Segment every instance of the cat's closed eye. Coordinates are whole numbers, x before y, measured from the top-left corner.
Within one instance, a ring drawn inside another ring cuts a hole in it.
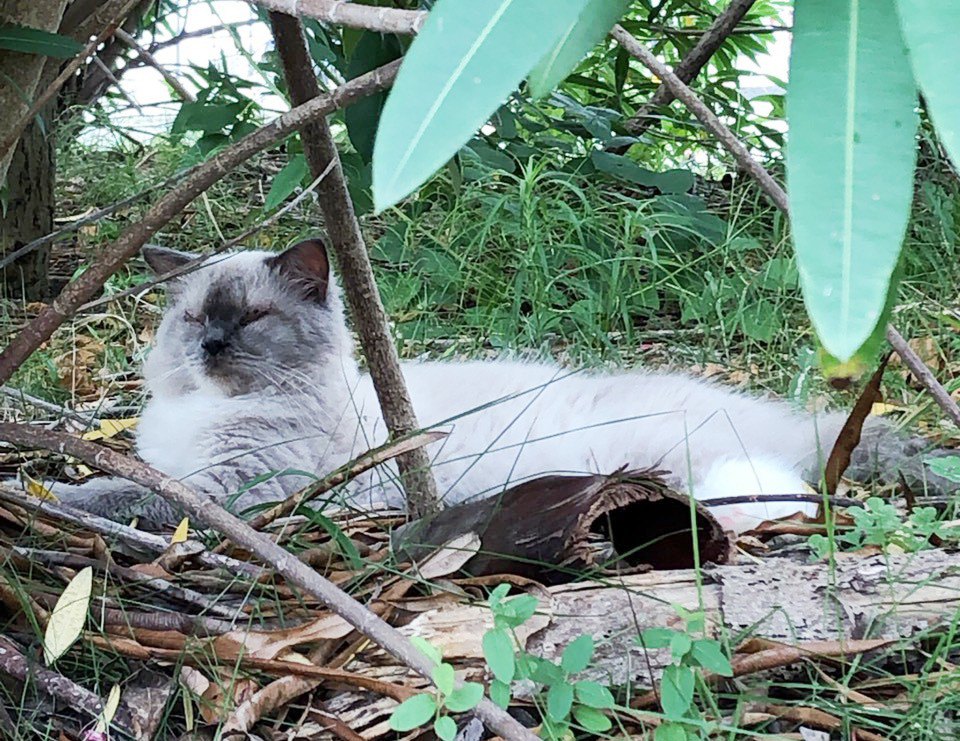
[[[271,310],[269,307],[255,307],[247,310],[241,318],[240,321],[241,326],[246,326],[255,322],[263,318],[269,314]]]
[[[189,311],[184,311],[183,318],[186,322],[196,324],[202,324],[204,319],[195,315]]]

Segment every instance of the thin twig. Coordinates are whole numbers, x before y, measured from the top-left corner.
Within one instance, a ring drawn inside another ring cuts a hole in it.
[[[112,36],[123,19],[141,0],[129,0],[105,28],[75,57],[66,65],[60,73],[34,101],[30,107],[17,122],[10,131],[6,139],[0,142],[0,159],[15,147],[25,128],[44,107],[58,92],[63,85],[89,57],[95,53],[100,44]]]
[[[196,96],[184,87],[180,80],[161,65],[152,54],[141,46],[134,37],[119,27],[115,32],[115,36],[132,49],[143,61],[147,65],[155,69],[182,100],[190,102],[196,101]]]
[[[431,681],[435,666],[433,661],[413,646],[405,636],[266,536],[254,530],[209,498],[199,496],[181,482],[127,456],[122,455],[99,445],[64,434],[13,423],[0,423],[0,439],[25,447],[55,450],[76,457],[97,468],[144,486],[185,511],[193,518],[246,549],[264,563],[270,565],[292,585],[313,596],[371,640],[404,664]],[[488,700],[483,700],[474,710],[490,729],[508,741],[530,741],[536,737],[507,713]]]
[[[72,410],[64,406],[58,405],[28,394],[19,389],[8,386],[0,386],[0,394],[9,398],[17,400],[35,407],[58,415],[64,418],[68,418],[87,426],[99,427],[102,419],[92,414],[86,414]]]
[[[6,486],[0,485],[0,499],[17,505],[30,514],[38,512],[48,516],[109,538],[118,540],[135,550],[159,555],[165,553],[170,547],[169,539],[159,535],[143,531],[106,518],[100,517],[60,503],[29,496]],[[255,580],[264,577],[264,568],[218,554],[213,554],[201,549],[192,558],[208,568],[221,569],[232,574],[241,574]]]
[[[0,259],[0,270],[27,254],[85,226],[99,221],[145,198],[156,190],[165,188],[175,183],[187,175],[189,171],[181,170],[166,178],[160,182],[150,186],[143,190],[103,208],[76,219],[63,228],[33,240]]]
[[[393,81],[399,66],[398,60],[351,80],[330,93],[293,109],[222,150],[208,160],[192,169],[179,186],[166,194],[149,209],[140,221],[129,226],[112,245],[103,249],[97,261],[64,288],[56,299],[40,311],[0,353],[0,384],[5,383],[22,363],[81,305],[90,299],[102,285],[162,227],[198,195],[255,154],[277,142],[307,123],[374,93],[387,88]]]
[[[741,495],[713,498],[699,502],[704,506],[709,508],[722,506],[754,503],[799,502],[822,504],[825,496],[819,494],[801,493],[794,494],[773,494]],[[830,506],[845,507],[865,507],[864,502],[853,498],[839,497],[829,497]]]
[[[733,156],[742,169],[750,175],[778,208],[786,214],[790,214],[787,193],[727,127],[673,71],[621,26],[617,24],[611,32],[612,36],[629,54],[637,59],[660,79],[672,92],[722,144]],[[886,333],[887,339],[917,378],[931,394],[939,406],[956,424],[960,425],[960,409],[945,389],[892,325],[888,325]]]
[[[673,71],[679,79],[686,83],[691,82],[734,30],[757,0],[732,0],[725,10],[719,14],[693,47],[681,60]],[[652,120],[649,115],[655,110],[671,103],[676,97],[668,85],[661,84],[649,101],[632,117],[625,122],[625,128],[632,136],[638,136],[650,126]]]
[[[406,10],[333,0],[250,0],[253,4],[294,17],[309,17],[334,25],[404,35],[413,35],[417,33],[428,15],[425,11]]]

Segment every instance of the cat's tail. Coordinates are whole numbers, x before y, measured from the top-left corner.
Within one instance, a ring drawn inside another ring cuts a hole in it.
[[[119,522],[128,522],[136,518],[141,529],[156,531],[176,525],[183,515],[173,505],[149,490],[125,479],[114,477],[99,477],[74,485],[56,482],[47,485],[55,497],[64,504]]]
[[[868,418],[863,427],[860,443],[853,451],[850,464],[845,473],[846,477],[859,482],[904,483],[914,494],[937,496],[952,494],[960,488],[960,484],[935,474],[924,461],[930,458],[960,456],[960,452],[940,448],[928,440],[899,431],[887,420],[880,418]]]

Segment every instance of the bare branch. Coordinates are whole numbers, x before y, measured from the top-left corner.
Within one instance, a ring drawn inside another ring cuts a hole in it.
[[[756,0],[733,0],[703,34],[696,44],[683,58],[673,70],[679,80],[688,83],[694,79],[754,4]],[[676,98],[669,85],[661,84],[649,101],[632,117],[625,123],[625,127],[630,134],[638,136],[646,130],[654,119],[650,117],[653,111],[672,102]]]
[[[398,60],[350,81],[329,94],[313,100],[288,112],[224,149],[205,162],[195,167],[178,187],[164,196],[147,211],[142,220],[128,227],[112,245],[103,251],[98,261],[77,278],[69,283],[51,304],[43,308],[0,354],[0,384],[5,383],[24,360],[50,336],[80,305],[89,300],[118,269],[164,225],[197,196],[253,155],[279,141],[305,124],[388,86],[392,83],[399,65]]]
[[[781,211],[789,215],[789,204],[786,192],[760,163],[756,161],[747,149],[730,130],[669,67],[664,64],[647,48],[621,26],[617,24],[611,32],[614,39],[632,56],[637,59],[663,82],[672,92],[722,144],[733,156],[742,169],[748,173]],[[960,409],[950,395],[892,325],[888,325],[886,332],[887,339],[918,379],[931,394],[939,406],[960,427]]]
[[[134,37],[119,27],[115,32],[115,36],[132,49],[141,59],[147,65],[155,69],[182,100],[192,102],[196,100],[196,96],[184,87],[180,80],[161,65],[152,54],[141,46]]]
[[[413,35],[417,33],[425,20],[427,12],[374,6],[347,2],[340,0],[250,0],[253,4],[294,17],[308,17],[335,25],[405,35]]]
[[[334,162],[333,171],[318,189],[319,202],[344,286],[346,299],[353,319],[387,427],[392,437],[401,437],[419,428],[390,331],[367,251],[339,160],[337,148],[326,120],[319,119],[300,130],[304,151],[312,173],[321,172]],[[293,104],[302,104],[321,95],[299,20],[289,15],[273,12],[269,16]],[[426,451],[418,446],[400,455],[397,460],[405,490],[408,511],[414,519],[439,510],[439,498]]]
[[[401,633],[263,534],[257,532],[209,498],[199,496],[180,482],[130,457],[122,455],[102,446],[65,434],[12,423],[0,423],[0,439],[27,447],[54,450],[74,456],[99,469],[141,485],[159,494],[166,500],[182,508],[195,520],[204,524],[253,554],[265,564],[269,564],[290,583],[316,598],[371,640],[416,672],[432,682],[434,663],[413,646]],[[529,741],[536,738],[508,714],[488,700],[483,700],[474,711],[491,729],[509,741]]]

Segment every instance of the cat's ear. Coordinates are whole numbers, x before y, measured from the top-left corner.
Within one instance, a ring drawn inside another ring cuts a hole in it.
[[[145,245],[141,251],[146,264],[155,275],[160,276],[183,267],[199,259],[198,256],[155,245]]]
[[[318,237],[298,243],[278,255],[267,259],[267,265],[294,284],[303,291],[306,298],[322,303],[326,300],[330,276],[330,265],[325,242]]]

